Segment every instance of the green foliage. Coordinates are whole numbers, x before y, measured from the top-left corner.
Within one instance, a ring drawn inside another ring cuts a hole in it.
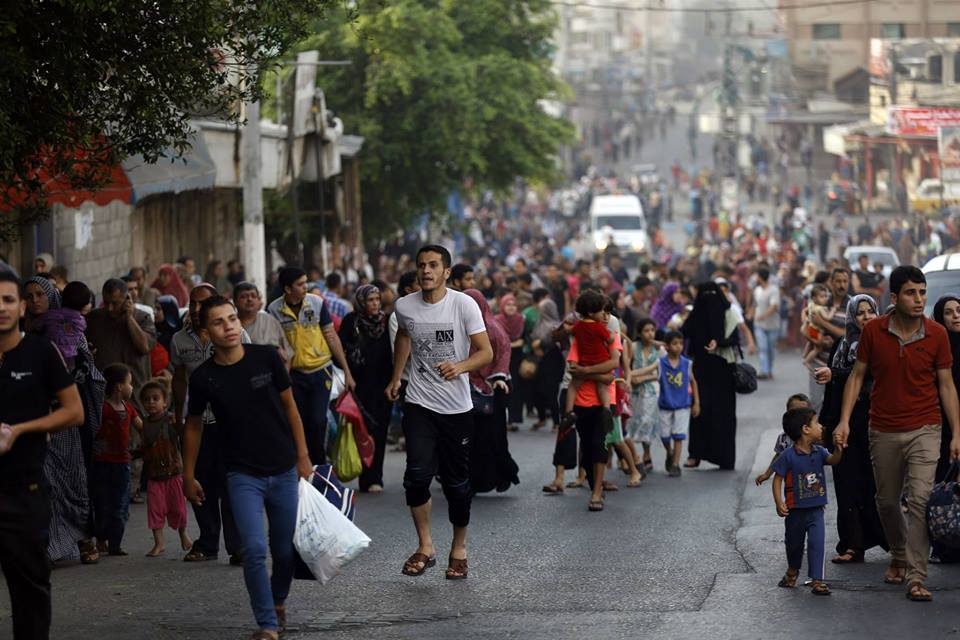
[[[325,92],[328,104],[344,121],[347,131],[365,136],[361,159],[364,226],[368,239],[385,235],[408,223],[418,211],[441,208],[448,193],[470,178],[485,188],[506,189],[518,175],[533,180],[549,180],[555,176],[554,154],[559,146],[571,140],[574,132],[568,121],[548,115],[538,101],[567,99],[571,94],[551,70],[550,41],[556,21],[548,0],[369,0],[358,2],[356,20],[335,19],[315,22],[316,33],[299,44],[297,50],[319,49],[321,58],[351,60],[351,66],[320,68],[317,83]]]
[[[3,213],[2,234],[17,226],[14,216],[29,222],[45,209],[38,167],[54,167],[58,177],[78,188],[96,187],[104,176],[82,160],[94,157],[107,164],[137,153],[153,162],[171,145],[179,155],[188,149],[189,117],[212,114],[236,121],[239,112],[235,105],[258,94],[261,74],[275,58],[309,33],[308,25],[321,18],[327,7],[343,0],[273,0],[261,3],[236,0],[6,0],[0,20],[0,185],[16,185],[17,195],[0,188],[0,211],[26,203],[18,213]]]

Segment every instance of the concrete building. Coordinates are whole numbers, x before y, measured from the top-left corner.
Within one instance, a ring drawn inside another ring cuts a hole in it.
[[[781,15],[789,45],[795,81],[800,91],[830,90],[834,81],[859,68],[868,68],[870,60],[870,42],[872,38],[895,40],[911,38],[960,37],[960,0],[877,0],[846,4],[826,4],[819,0],[790,0],[782,3]]]

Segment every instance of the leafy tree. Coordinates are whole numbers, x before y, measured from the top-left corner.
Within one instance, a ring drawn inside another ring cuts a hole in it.
[[[321,19],[327,7],[346,0],[272,0],[263,3],[246,0],[7,0],[0,15],[0,181],[0,217],[0,235],[43,215],[45,209],[39,168],[80,189],[101,185],[105,177],[99,167],[138,153],[153,162],[171,145],[178,156],[188,148],[189,118],[195,115],[217,115],[234,121],[240,116],[236,105],[259,94],[260,75],[275,57],[311,32],[306,28]]]
[[[384,235],[408,223],[412,216],[426,209],[439,209],[452,189],[460,188],[467,177],[488,188],[505,189],[519,176],[535,180],[548,180],[556,175],[554,156],[558,146],[572,139],[572,127],[568,121],[548,115],[541,107],[540,100],[568,98],[569,91],[551,70],[550,41],[556,22],[549,0],[370,0],[357,2],[358,16],[354,21],[331,20],[315,23],[317,33],[296,46],[298,50],[319,49],[322,58],[351,60],[351,66],[319,69],[318,84],[325,92],[328,105],[344,120],[347,130],[366,137],[361,157],[362,195],[367,236]]]

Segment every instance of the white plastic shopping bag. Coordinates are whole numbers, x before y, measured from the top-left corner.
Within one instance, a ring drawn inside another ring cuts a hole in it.
[[[325,584],[339,573],[341,568],[359,555],[371,542],[370,538],[336,508],[307,480],[301,478],[298,487],[299,499],[297,513],[297,520],[293,543],[303,561],[321,583]]]

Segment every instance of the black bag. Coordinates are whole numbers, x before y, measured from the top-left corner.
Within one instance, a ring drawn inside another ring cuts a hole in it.
[[[934,555],[938,557],[941,563],[949,563],[960,562],[960,484],[957,479],[960,472],[960,461],[954,461],[943,480],[934,486],[927,507],[927,524],[929,536]]]
[[[478,413],[484,415],[492,415],[495,407],[495,399],[493,395],[487,396],[480,393],[475,389],[471,387],[471,396],[474,410]]]
[[[757,371],[753,366],[743,361],[739,361],[732,364],[736,393],[743,394],[749,394],[755,392],[758,387]]]

